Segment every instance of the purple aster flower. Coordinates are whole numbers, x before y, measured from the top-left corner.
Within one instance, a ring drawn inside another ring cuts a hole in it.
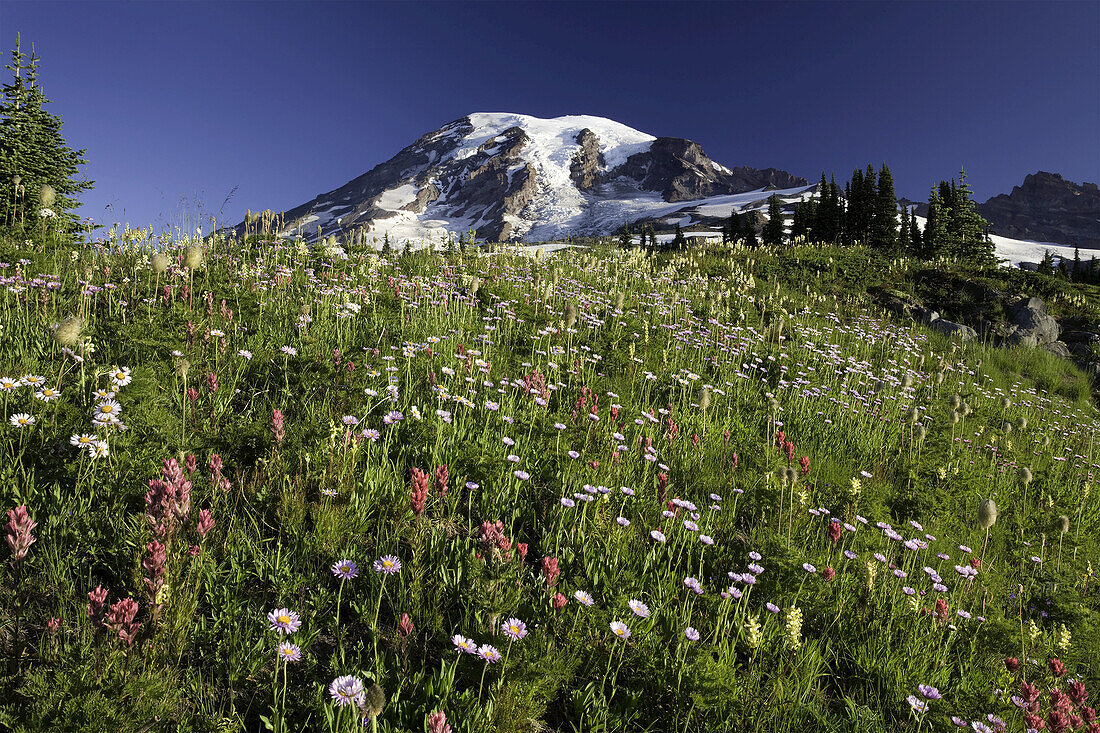
[[[359,419],[355,416],[350,415],[346,415],[342,417],[342,423],[346,426],[355,426],[359,424]]]
[[[850,550],[845,550],[843,554],[847,559],[852,560],[856,559],[857,556],[856,553]]]
[[[573,508],[576,506],[575,501],[567,497],[560,500],[561,505],[566,508]]]
[[[631,599],[628,603],[628,605],[634,614],[642,618],[648,618],[650,611],[647,605],[635,599]]]
[[[755,551],[751,551],[749,554],[749,558],[754,561],[759,561],[763,558],[759,553]]]
[[[530,474],[522,470],[514,470],[514,476],[518,479],[522,481],[526,481],[530,478]]]
[[[769,601],[766,605],[767,610],[772,613],[775,614],[779,613],[780,608],[774,604]]]
[[[918,685],[919,692],[926,698],[930,700],[937,700],[942,698],[942,695],[936,687],[927,685]]]
[[[588,593],[581,590],[574,591],[574,598],[580,603],[590,608],[594,603],[593,597]]]
[[[358,704],[364,699],[364,689],[362,681],[358,677],[350,676],[340,676],[333,680],[329,688],[329,692],[337,706],[344,706],[350,704]]]
[[[619,638],[624,639],[628,639],[631,634],[630,630],[625,623],[617,620],[610,623],[610,627],[613,633]]]
[[[289,642],[283,642],[278,645],[277,650],[277,657],[286,663],[299,661],[301,658],[301,648],[294,644]]]
[[[758,564],[752,563],[747,566],[747,567],[750,572],[754,575],[758,575],[764,573],[764,568]]]
[[[571,459],[575,459],[579,458],[580,454],[576,451],[574,450],[570,450],[567,454]]]
[[[471,654],[475,654],[477,651],[477,645],[475,641],[460,635],[454,635],[452,638],[452,642],[458,651]]]
[[[913,695],[907,696],[907,701],[910,705],[914,713],[921,715],[928,711],[928,703],[920,699]]]
[[[494,647],[486,644],[478,648],[477,653],[486,663],[494,663],[501,660],[502,656],[498,650]]]
[[[812,565],[808,563],[803,563],[802,567],[806,572],[811,573],[815,573],[817,572],[816,568]]]
[[[300,617],[298,613],[290,611],[285,608],[280,608],[270,612],[267,616],[270,630],[279,632],[280,634],[287,635],[297,631],[301,625]]]
[[[371,428],[367,428],[362,431],[362,437],[372,442],[376,442],[381,437],[381,433],[376,429]]]
[[[656,541],[660,543],[666,542],[666,538],[664,534],[658,530],[654,530],[650,533],[652,538]]]
[[[400,571],[402,566],[401,562],[396,556],[388,555],[380,558],[373,563],[373,568],[376,572],[391,575]]]
[[[619,525],[623,527],[627,527],[630,525],[630,521],[624,517],[620,516],[616,520]]]
[[[502,626],[502,630],[507,637],[514,642],[522,639],[527,635],[527,628],[523,621],[516,618],[510,618],[505,621]]]
[[[686,520],[683,523],[684,527],[690,531],[694,532],[698,531],[698,526],[693,522]]]
[[[620,490],[621,493],[628,496],[635,496],[635,492],[633,489],[626,487],[621,487]]]
[[[709,546],[714,544],[714,540],[708,535],[704,534],[700,534],[698,537],[700,541],[704,544]]]
[[[334,563],[331,569],[335,576],[344,580],[352,579],[358,576],[359,569],[354,561],[347,559]]]
[[[695,628],[691,627],[687,627],[684,632],[684,636],[690,641],[698,641],[700,638],[700,634]]]

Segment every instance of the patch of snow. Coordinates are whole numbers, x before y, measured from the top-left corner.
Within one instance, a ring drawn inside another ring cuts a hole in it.
[[[415,185],[411,184],[405,184],[395,189],[391,189],[384,192],[379,198],[375,205],[382,209],[390,211],[397,211],[416,200],[418,189]]]

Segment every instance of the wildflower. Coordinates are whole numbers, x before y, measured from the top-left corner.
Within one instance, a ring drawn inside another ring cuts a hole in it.
[[[105,625],[114,630],[122,641],[131,646],[141,624],[134,621],[139,609],[138,603],[129,597],[118,601],[111,606],[107,613]]]
[[[121,406],[116,400],[104,400],[96,405],[94,412],[95,415],[100,416],[104,416],[117,417],[121,412]]]
[[[398,626],[398,633],[401,638],[406,638],[411,634],[414,629],[414,626],[407,613],[403,613],[402,618]]]
[[[454,635],[452,638],[452,642],[458,651],[473,654],[477,652],[477,645],[475,641],[460,635]]]
[[[343,580],[353,579],[358,576],[359,572],[357,565],[353,560],[345,559],[334,564],[331,569],[335,576]]]
[[[590,607],[594,604],[594,599],[590,594],[582,590],[574,591],[574,598],[583,605]]]
[[[914,695],[908,695],[907,700],[914,713],[921,715],[928,711],[928,703],[918,698]]]
[[[797,650],[801,645],[801,637],[802,615],[801,610],[792,605],[787,611],[786,627],[788,644],[792,650]]]
[[[627,527],[630,525],[630,521],[624,517],[620,516],[615,520],[619,525],[623,527]]]
[[[294,644],[289,642],[283,642],[278,645],[277,650],[277,656],[286,663],[295,662],[301,660],[301,648]]]
[[[91,434],[75,434],[71,436],[69,441],[72,446],[80,448],[85,448],[95,443],[96,439],[96,436]]]
[[[830,582],[834,579],[836,575],[836,571],[831,567],[826,567],[822,572],[822,576],[826,582]]]
[[[35,424],[36,418],[26,413],[16,413],[11,416],[9,421],[15,428],[22,428],[31,426]]]
[[[38,524],[30,519],[26,505],[21,505],[8,511],[9,521],[6,527],[7,532],[6,540],[13,554],[13,560],[18,564],[26,555],[30,547],[36,540],[31,533]]]
[[[926,698],[930,700],[937,700],[943,697],[937,688],[933,686],[923,685],[918,685],[918,691]]]
[[[620,621],[617,620],[610,623],[611,631],[618,637],[624,640],[630,638],[631,633],[627,625]]]
[[[554,611],[559,611],[567,605],[567,599],[564,595],[559,592],[554,595],[551,601],[552,607],[556,610]]]
[[[446,714],[440,710],[429,715],[426,720],[428,729],[428,733],[451,733],[452,729],[447,723]]]
[[[54,389],[52,388],[44,387],[35,393],[35,397],[40,400],[46,402],[50,402],[55,401],[60,398],[60,391]]]
[[[253,355],[251,351],[242,349],[238,351],[238,355],[247,360],[251,360]]]
[[[339,677],[333,680],[329,687],[329,692],[337,706],[344,706],[350,704],[359,704],[363,701],[365,694],[363,683],[359,678],[350,675]]]
[[[698,641],[700,638],[700,634],[695,628],[691,627],[687,627],[684,632],[684,636],[690,641]]]
[[[628,605],[634,614],[642,618],[647,618],[651,614],[647,605],[635,599],[631,599],[628,603]]]
[[[748,646],[752,649],[758,649],[762,640],[762,633],[760,624],[755,615],[748,617],[746,624],[746,634]]]
[[[267,616],[270,630],[286,635],[293,633],[301,627],[300,615],[283,607],[270,612]]]
[[[483,645],[477,649],[477,655],[488,663],[494,663],[501,660],[502,656],[496,648],[490,645]]]
[[[563,498],[559,501],[563,507],[569,508],[573,508],[576,506],[575,502],[571,499],[567,498]]]
[[[1048,661],[1048,669],[1054,677],[1061,677],[1065,675],[1066,669],[1063,663],[1058,658],[1054,658]]]
[[[198,516],[197,531],[201,538],[205,538],[206,534],[212,529],[215,523],[209,509],[205,509],[200,511]]]
[[[109,446],[107,442],[102,440],[98,440],[87,446],[89,457],[93,459],[104,458],[109,455]]]
[[[708,535],[704,534],[700,534],[698,537],[699,541],[706,545],[710,546],[714,544],[713,538]]]
[[[390,555],[386,555],[373,562],[373,568],[375,572],[391,575],[400,571],[402,566],[401,562],[396,556]]]
[[[513,473],[516,478],[522,481],[526,481],[530,478],[530,474],[522,470],[517,470],[513,472]]]
[[[502,630],[509,639],[513,641],[517,641],[523,639],[527,634],[527,628],[523,621],[516,618],[510,618],[503,623]]]
[[[46,380],[44,376],[27,374],[23,376],[20,381],[21,386],[28,386],[32,388],[37,388],[43,386]]]
[[[115,367],[111,374],[112,385],[117,388],[123,387],[131,383],[132,379],[130,367],[123,367],[121,368]]]
[[[4,394],[11,393],[21,385],[19,381],[8,377],[2,377],[0,380],[0,394]]]
[[[289,356],[297,356],[297,351],[295,348],[288,345],[283,345],[285,346],[280,347],[280,351],[285,354]],[[360,687],[361,689],[361,682]]]
[[[666,543],[666,538],[664,534],[658,530],[653,530],[650,534],[652,538],[656,541],[660,543]]]
[[[812,565],[808,563],[803,563],[802,568],[808,573],[815,573],[817,572],[816,568]]]

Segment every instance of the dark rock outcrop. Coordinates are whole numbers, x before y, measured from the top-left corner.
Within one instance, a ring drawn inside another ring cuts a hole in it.
[[[578,135],[576,140],[580,148],[574,155],[570,170],[572,180],[580,190],[585,191],[589,189],[596,183],[600,169],[605,167],[604,156],[600,150],[597,136],[590,129],[585,128]]]
[[[1066,180],[1059,174],[1040,171],[1026,176],[1022,185],[1014,187],[1011,193],[994,196],[977,208],[990,223],[992,233],[1013,238],[1079,245],[1082,249],[1100,249],[1100,188],[1094,183],[1079,184]]]

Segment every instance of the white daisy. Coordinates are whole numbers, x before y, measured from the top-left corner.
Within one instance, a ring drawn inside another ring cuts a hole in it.
[[[13,426],[17,428],[27,427],[33,425],[36,421],[35,417],[26,413],[18,413],[10,416],[10,421]]]
[[[0,379],[0,393],[8,393],[12,392],[21,385],[19,380],[14,379],[12,378],[4,377]]]
[[[89,457],[93,459],[107,457],[109,454],[108,442],[100,440],[88,446]]]
[[[35,388],[40,387],[45,384],[45,377],[38,375],[33,375],[29,374],[23,376],[20,381],[23,386],[30,386]]]
[[[111,374],[111,378],[112,382],[115,387],[122,387],[128,385],[132,380],[130,367],[116,367]]]
[[[117,417],[121,412],[121,406],[116,400],[108,399],[97,404],[94,412],[97,418],[104,415],[112,417]]]
[[[91,434],[75,434],[70,437],[70,444],[79,448],[83,448],[93,444],[96,440],[96,436]]]
[[[35,393],[35,397],[46,402],[50,402],[59,399],[60,393],[58,390],[46,387],[44,387]]]

